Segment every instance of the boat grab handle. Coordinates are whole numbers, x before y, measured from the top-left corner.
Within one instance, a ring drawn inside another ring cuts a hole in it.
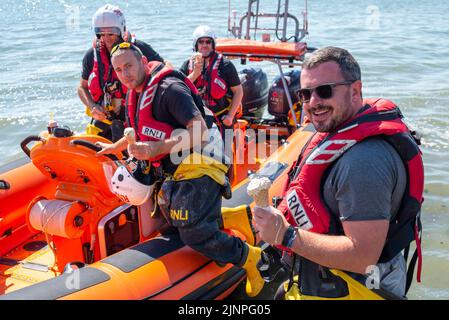
[[[72,140],[70,143],[73,145],[78,145],[83,146],[92,150],[96,152],[100,151],[102,148],[88,141],[84,140],[76,139],[77,140]],[[115,155],[111,154],[105,154],[103,155],[114,161],[118,161],[119,160]]]
[[[39,136],[33,135],[34,136],[29,136],[23,140],[20,144],[21,148],[28,157],[30,157],[30,150],[27,146],[30,142],[37,141],[42,141],[46,140]]]
[[[0,180],[0,189],[2,190],[6,190],[10,189],[10,184],[6,181],[4,180]]]

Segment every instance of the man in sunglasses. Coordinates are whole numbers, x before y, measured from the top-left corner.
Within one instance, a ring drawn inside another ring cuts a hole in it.
[[[257,295],[265,284],[256,267],[261,252],[260,248],[254,246],[254,235],[247,212],[225,214],[221,214],[222,195],[230,198],[230,186],[225,177],[228,167],[229,159],[225,158],[223,144],[219,130],[213,120],[213,113],[205,107],[193,83],[182,73],[155,61],[149,62],[135,46],[129,43],[121,43],[112,49],[112,64],[120,81],[129,88],[126,100],[128,126],[134,128],[138,142],[130,145],[124,137],[113,144],[96,143],[104,149],[98,153],[103,154],[125,149],[137,159],[149,161],[156,170],[158,176],[163,182],[158,193],[158,203],[162,213],[169,224],[176,229],[183,243],[220,264],[232,263],[247,270],[247,293],[252,296]],[[233,229],[249,231],[247,240],[251,245],[220,230],[220,225],[229,229],[231,220],[234,225]]]
[[[231,127],[234,123],[239,110],[243,96],[243,89],[236,69],[232,62],[218,54],[215,50],[215,42],[216,36],[214,31],[208,26],[203,25],[196,28],[193,34],[193,47],[195,54],[183,64],[180,69],[195,85],[198,89],[202,98],[206,105],[220,121],[224,129]]]
[[[119,81],[110,63],[110,52],[114,45],[123,41],[131,41],[142,51],[149,61],[163,61],[159,54],[147,43],[132,38],[130,34],[126,29],[125,17],[119,8],[108,3],[97,10],[92,19],[92,27],[96,36],[93,42],[93,46],[85,53],[83,60],[83,66],[80,84],[78,88],[78,94],[81,100],[86,107],[86,113],[93,118],[87,128],[87,133],[100,135],[110,140],[115,140],[121,137],[124,117],[123,102],[126,93],[126,89]]]
[[[290,262],[291,282],[280,290],[280,294],[299,299],[305,296],[324,298],[356,297],[353,289],[361,283],[384,298],[404,298],[412,279],[407,280],[406,256],[410,242],[415,241],[418,249],[412,261],[418,260],[418,276],[421,260],[419,235],[421,226],[420,215],[424,183],[421,153],[412,133],[402,121],[402,114],[392,102],[384,99],[362,99],[362,85],[360,67],[351,54],[342,48],[327,47],[316,51],[306,58],[302,66],[300,95],[306,115],[317,132],[307,144],[289,174],[289,184],[277,209],[272,207],[268,210],[256,207],[254,213],[257,227],[263,240],[293,254],[296,259]],[[350,275],[345,280],[330,269]],[[408,266],[413,277],[414,261]],[[368,297],[368,290],[364,292],[360,299]]]

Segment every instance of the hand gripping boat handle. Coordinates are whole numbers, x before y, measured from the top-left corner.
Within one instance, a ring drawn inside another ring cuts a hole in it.
[[[72,140],[70,143],[74,145],[78,145],[83,146],[92,150],[96,152],[100,151],[102,148],[90,142],[84,140],[76,139],[77,140]],[[103,155],[114,161],[118,161],[119,160],[115,155],[111,154],[105,154]]]

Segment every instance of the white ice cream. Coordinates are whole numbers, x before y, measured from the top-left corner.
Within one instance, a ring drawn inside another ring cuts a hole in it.
[[[257,195],[261,192],[264,191],[268,191],[271,186],[271,182],[268,178],[264,177],[262,178],[256,178],[252,179],[248,185],[247,190],[248,195],[253,197]]]

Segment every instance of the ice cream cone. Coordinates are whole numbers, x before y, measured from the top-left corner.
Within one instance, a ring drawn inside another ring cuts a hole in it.
[[[134,128],[125,128],[124,133],[124,135],[129,145],[135,144],[136,142],[135,132]]]
[[[202,58],[202,54],[198,52],[197,51],[194,55],[194,62],[196,63],[200,63]]]
[[[248,195],[252,196],[254,198],[255,204],[256,206],[261,207],[267,207],[270,205],[269,200],[269,190],[271,186],[271,182],[268,178],[264,177],[262,178],[255,178],[251,180],[247,188]]]

